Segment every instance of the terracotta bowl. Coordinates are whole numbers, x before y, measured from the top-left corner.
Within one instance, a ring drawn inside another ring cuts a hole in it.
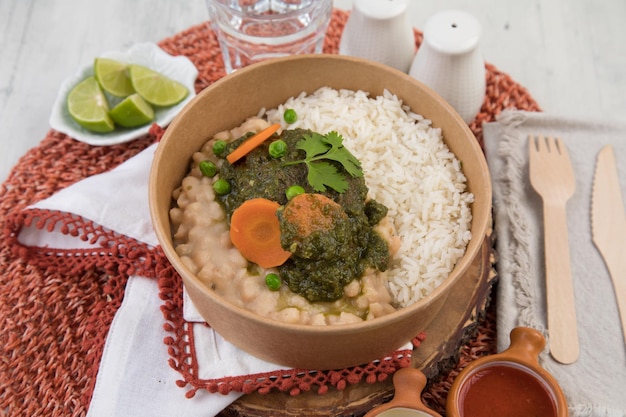
[[[408,75],[385,66],[355,58],[330,55],[300,55],[260,63],[237,71],[214,83],[199,94],[183,109],[168,128],[156,151],[150,176],[149,199],[152,219],[155,231],[166,256],[180,274],[191,298],[200,313],[214,329],[234,345],[264,360],[291,367],[310,369],[335,369],[366,363],[390,353],[407,343],[432,321],[444,304],[453,284],[461,277],[478,253],[490,222],[491,200],[491,183],[484,155],[471,131],[458,114],[438,95]],[[287,99],[303,92],[311,93],[323,86],[367,91],[372,95],[381,95],[386,88],[395,94],[416,112],[432,120],[434,126],[441,128],[447,145],[462,163],[469,191],[475,195],[472,211],[473,219],[471,228],[472,238],[463,257],[446,280],[428,296],[413,305],[382,317],[361,323],[331,326],[314,326],[280,323],[232,305],[207,287],[182,264],[173,247],[168,212],[172,204],[172,192],[188,171],[190,157],[215,133],[238,125],[264,107],[274,108]]]
[[[393,383],[395,391],[394,396],[391,401],[376,407],[368,412],[364,417],[441,417],[441,415],[426,406],[421,399],[421,394],[427,383],[427,378],[420,370],[410,367],[403,368],[394,373],[393,379]]]
[[[469,364],[455,379],[449,392],[446,404],[447,417],[468,417],[486,415],[560,417],[569,416],[566,399],[558,383],[553,376],[539,364],[538,358],[546,343],[544,337],[535,329],[520,327],[512,329],[510,336],[510,347],[503,352],[478,359]]]

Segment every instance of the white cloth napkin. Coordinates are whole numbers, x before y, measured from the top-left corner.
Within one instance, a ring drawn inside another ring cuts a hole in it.
[[[540,362],[559,382],[568,400],[571,417],[589,416],[626,417],[626,351],[613,287],[603,260],[591,241],[590,214],[590,197],[597,153],[605,144],[613,144],[621,180],[622,194],[626,194],[626,125],[599,121],[575,120],[538,113],[505,111],[498,117],[496,122],[483,125],[486,153],[494,190],[494,215],[498,258],[497,269],[500,277],[498,291],[498,347],[500,351],[509,346],[509,332],[516,326],[532,327],[542,331],[550,343],[547,329],[544,292],[542,202],[530,184],[528,177],[527,139],[529,134],[541,134],[561,137],[568,148],[576,177],[576,193],[568,203],[567,209],[569,237],[580,344],[580,358],[572,365],[561,365],[550,357],[547,346],[540,358]]]
[[[182,377],[168,365],[169,354],[162,340],[169,334],[163,329],[157,280],[132,275],[128,281],[123,302],[115,316],[106,340],[95,387],[87,416],[94,417],[132,416],[137,417],[214,416],[242,395],[233,391],[227,395],[209,393],[200,389],[192,399],[185,398],[186,391],[174,383]],[[159,244],[151,224],[148,202],[148,180],[155,144],[111,171],[85,179],[30,207],[77,214],[100,225],[153,246]],[[273,371],[286,368],[257,359],[238,349],[202,323],[194,324],[194,339],[197,349],[200,379],[209,379]],[[56,232],[43,231],[34,227],[27,227],[19,236],[21,243],[32,246],[46,246],[54,248],[85,248],[87,244],[81,240]],[[191,303],[184,302],[187,321],[203,321]]]
[[[110,417],[119,416],[150,417],[194,416],[209,417],[217,414],[242,395],[236,391],[226,395],[199,390],[192,399],[185,397],[186,390],[177,386],[175,382],[183,377],[168,365],[169,356],[163,340],[168,334],[163,328],[163,316],[160,310],[161,303],[157,281],[146,277],[130,276],[122,303],[113,320],[106,341],[87,417]],[[148,185],[149,173],[156,145],[153,145],[109,172],[87,178],[29,207],[33,209],[45,209],[75,214],[113,231],[153,246],[159,244],[151,224],[148,200]],[[271,372],[289,368],[261,360],[235,347],[206,325],[185,291],[183,291],[183,318],[193,324],[199,379],[219,379],[225,377]],[[49,231],[30,226],[22,229],[19,238],[21,243],[30,246],[70,249],[93,247],[79,238],[74,238],[55,230]],[[411,342],[401,348],[412,349]]]

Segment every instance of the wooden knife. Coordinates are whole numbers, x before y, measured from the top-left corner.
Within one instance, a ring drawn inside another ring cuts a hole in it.
[[[598,153],[592,193],[591,216],[591,221],[593,241],[602,256],[611,276],[616,295],[624,339],[626,345],[626,212],[624,208],[616,163],[612,145],[607,145]]]

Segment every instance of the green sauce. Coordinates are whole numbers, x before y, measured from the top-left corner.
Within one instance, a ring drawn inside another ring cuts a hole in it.
[[[367,267],[372,267],[382,271],[387,269],[390,257],[387,242],[372,229],[387,213],[387,207],[374,201],[365,202],[368,190],[363,177],[353,177],[345,173],[350,186],[343,194],[330,189],[321,194],[338,203],[341,210],[327,214],[334,226],[326,230],[318,230],[304,237],[298,228],[281,218],[281,209],[278,214],[281,225],[281,243],[284,249],[293,253],[289,260],[278,268],[281,279],[290,289],[311,301],[332,301],[342,298],[345,285],[362,276]],[[309,131],[300,129],[284,130],[280,137],[287,145],[287,150],[282,158],[271,157],[268,147],[274,139],[267,141],[233,165],[224,162],[220,169],[220,177],[230,184],[231,190],[228,194],[217,197],[226,210],[229,220],[233,211],[246,200],[259,197],[275,201],[284,206],[288,203],[285,191],[290,187],[296,185],[303,187],[306,193],[316,193],[308,183],[306,165],[300,164],[285,166],[285,162],[301,160],[305,155],[304,151],[297,149],[295,144]],[[227,145],[224,155],[229,153],[249,136],[245,136]],[[335,166],[341,173],[346,171],[339,163]]]

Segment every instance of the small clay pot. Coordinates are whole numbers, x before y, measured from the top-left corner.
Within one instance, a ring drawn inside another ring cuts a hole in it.
[[[492,415],[508,416],[529,415],[556,417],[565,417],[569,415],[565,397],[555,378],[540,366],[538,358],[546,343],[544,337],[536,330],[517,326],[510,334],[511,343],[509,348],[501,353],[487,356],[472,362],[456,377],[447,397],[446,409],[448,417],[466,417]]]
[[[395,372],[393,377],[393,381],[395,392],[393,399],[389,402],[381,405],[369,411],[364,417],[441,417],[439,414],[425,406],[421,399],[421,394],[426,384],[427,380],[424,374],[420,371],[414,368],[403,368]]]

